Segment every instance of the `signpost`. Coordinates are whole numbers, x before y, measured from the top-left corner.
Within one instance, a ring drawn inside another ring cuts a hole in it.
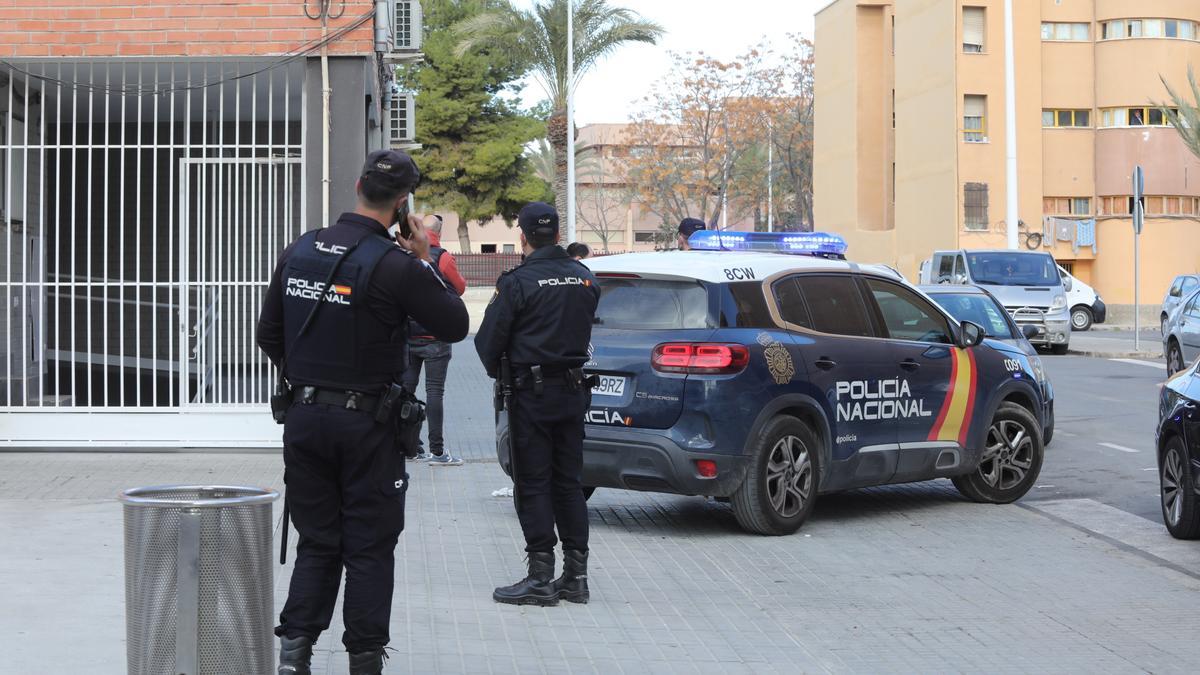
[[[1139,318],[1140,310],[1140,236],[1142,232],[1144,221],[1144,172],[1140,165],[1134,167],[1132,182],[1132,191],[1133,197],[1132,214],[1134,245],[1134,351],[1140,351],[1140,322]]]

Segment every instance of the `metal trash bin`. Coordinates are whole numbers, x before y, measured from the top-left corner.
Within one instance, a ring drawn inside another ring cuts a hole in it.
[[[272,504],[280,495],[276,491],[251,487],[221,486],[161,486],[129,489],[121,494],[124,518],[127,644],[128,674],[133,675],[210,675],[272,673],[274,668],[273,605]]]

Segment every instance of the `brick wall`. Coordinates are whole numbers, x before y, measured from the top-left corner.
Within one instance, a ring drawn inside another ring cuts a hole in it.
[[[0,58],[29,57],[198,56],[266,56],[284,54],[321,37],[320,22],[305,17],[303,0],[64,0],[4,0],[0,2]],[[332,55],[368,54],[374,51],[373,17],[329,48]],[[344,16],[330,22],[330,32],[358,21],[363,15],[374,12],[372,0],[346,0]],[[332,10],[337,11],[341,2],[334,0]],[[319,2],[310,0],[309,7],[315,9]]]

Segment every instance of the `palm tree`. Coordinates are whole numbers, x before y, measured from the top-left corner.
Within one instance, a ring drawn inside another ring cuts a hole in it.
[[[598,61],[623,45],[634,42],[654,44],[664,31],[660,25],[643,19],[630,9],[610,5],[606,0],[540,0],[531,10],[518,10],[510,5],[502,9],[478,15],[459,24],[460,41],[456,50],[460,56],[480,47],[506,52],[516,62],[528,64],[549,97],[552,111],[547,122],[547,135],[554,154],[554,188],[557,210],[566,214],[566,176],[567,154],[574,132],[567,129],[566,110],[567,94]],[[568,1],[574,3],[574,72],[568,84],[566,34]]]
[[[1188,71],[1188,80],[1193,101],[1188,101],[1176,92],[1167,82],[1165,78],[1160,77],[1172,101],[1172,107],[1162,106],[1165,116],[1177,131],[1185,144],[1193,154],[1200,158],[1200,88],[1190,65]]]

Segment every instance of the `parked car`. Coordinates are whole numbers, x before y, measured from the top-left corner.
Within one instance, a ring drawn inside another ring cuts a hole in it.
[[[1163,335],[1167,335],[1167,324],[1173,309],[1177,307],[1183,299],[1187,297],[1200,286],[1200,275],[1188,274],[1176,276],[1163,300],[1160,316],[1160,324]]]
[[[1197,288],[1174,307],[1164,326],[1163,351],[1166,361],[1168,374],[1172,375],[1181,371],[1196,360],[1200,352],[1200,288]]]
[[[1006,342],[1026,354],[1032,366],[1047,405],[1048,412],[1043,430],[1043,444],[1048,447],[1054,434],[1054,393],[1036,349],[1029,341],[1029,337],[1037,334],[1037,327],[1030,325],[1019,327],[996,298],[986,290],[976,286],[942,284],[921,286],[920,289],[961,323],[969,321],[984,327],[987,337]]]
[[[1071,332],[1071,319],[1066,294],[1072,285],[1071,277],[1061,277],[1055,259],[1047,252],[1002,250],[969,250],[935,251],[930,261],[921,266],[922,274],[919,284],[970,284],[985,288],[999,300],[1018,325],[1035,325],[1040,332],[1029,340],[1032,344],[1049,348],[1055,354],[1067,354]]]
[[[806,520],[818,495],[861,487],[950,477],[963,495],[980,502],[1007,503],[1024,496],[1038,478],[1044,455],[1042,435],[1050,410],[1029,354],[1007,342],[987,338],[983,327],[958,321],[888,269],[845,262],[831,246],[840,239],[820,234],[716,232],[693,234],[691,251],[618,255],[586,260],[602,290],[586,371],[600,378],[585,420],[583,485],[713,497],[730,502],[736,521],[747,531],[775,535],[793,533]],[[509,470],[504,419],[497,430],[498,461]],[[762,252],[771,242],[801,255]]]
[[[1164,522],[1171,535],[1180,539],[1200,539],[1200,502],[1197,491],[1197,469],[1200,465],[1200,364],[1194,364],[1173,377],[1162,387],[1159,406],[1160,420],[1156,430],[1156,440],[1160,486],[1160,502]]]
[[[1076,278],[1060,265],[1058,269],[1063,279],[1066,290],[1067,305],[1070,309],[1072,331],[1088,331],[1093,324],[1103,324],[1106,319],[1106,306],[1099,295],[1092,287]]]

